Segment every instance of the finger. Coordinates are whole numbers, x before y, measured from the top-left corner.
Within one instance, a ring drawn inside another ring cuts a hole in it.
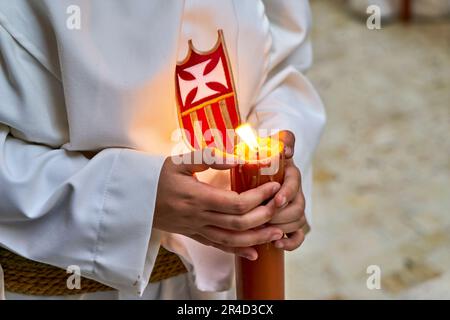
[[[280,229],[273,227],[267,227],[259,229],[254,230],[240,231],[241,232],[225,230],[217,227],[207,226],[200,229],[200,234],[211,241],[217,244],[229,247],[248,247],[273,241],[280,239],[284,235]]]
[[[297,220],[293,222],[281,224],[270,224],[270,226],[276,227],[283,231],[285,234],[294,232],[303,227],[306,223],[306,220],[303,216],[302,218]]]
[[[303,202],[300,197],[296,197],[293,202],[288,205],[287,206],[277,210],[270,221],[271,224],[281,224],[288,223],[296,221],[300,219],[304,216],[304,209]],[[297,200],[297,198],[300,198],[300,200]]]
[[[191,174],[197,172],[201,172],[211,168],[219,170],[224,170],[232,168],[237,165],[238,159],[232,155],[227,154],[219,152],[215,149],[209,148],[205,148],[205,149],[193,151],[189,153],[173,156],[171,158],[172,162],[176,165],[179,171],[187,174]]]
[[[280,208],[284,206],[295,198],[300,189],[301,183],[301,177],[299,169],[292,163],[292,160],[289,160],[291,163],[286,166],[285,170],[285,174],[284,181],[280,189],[275,197],[275,203],[278,208]]]
[[[268,182],[256,188],[243,192],[239,194],[233,191],[219,189],[206,184],[202,185],[206,188],[202,188],[202,195],[208,195],[202,200],[205,204],[205,208],[209,211],[216,211],[221,213],[238,214],[244,214],[258,206],[266,200],[274,196],[274,195],[280,188],[280,184],[276,182]]]
[[[251,229],[260,226],[264,224],[272,219],[275,212],[274,206],[259,206],[242,215],[226,214],[215,212],[204,212],[200,213],[201,217],[202,217],[204,222],[208,225],[220,227],[224,229],[239,231],[243,231]]]
[[[258,257],[257,251],[254,248],[250,247],[229,247],[220,245],[213,242],[207,239],[200,235],[192,235],[191,238],[207,246],[211,246],[221,250],[225,252],[232,253],[252,261],[256,260]]]
[[[295,135],[290,131],[284,130],[279,132],[279,140],[283,142],[284,146],[284,152],[286,159],[288,159],[292,158],[294,154],[295,142]]]
[[[291,251],[297,249],[303,242],[305,238],[304,234],[302,230],[297,230],[297,231],[291,234],[286,238],[284,238],[280,240],[278,240],[274,243],[275,247],[289,251]]]

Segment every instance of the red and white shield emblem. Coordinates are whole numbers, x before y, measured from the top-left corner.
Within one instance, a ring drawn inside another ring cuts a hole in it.
[[[177,63],[175,76],[179,124],[181,128],[185,130],[185,139],[193,149],[199,150],[207,146],[217,148],[223,151],[233,152],[234,138],[228,134],[240,124],[240,118],[230,64],[228,59],[222,30],[218,30],[218,41],[213,49],[208,52],[200,52],[193,47],[192,41],[189,41],[189,50],[186,58],[181,62]]]

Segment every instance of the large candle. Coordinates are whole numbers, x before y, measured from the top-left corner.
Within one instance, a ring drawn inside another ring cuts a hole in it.
[[[253,133],[249,133],[248,127],[245,126],[243,135],[237,128],[238,133],[245,141],[237,144],[235,154],[245,162],[231,169],[231,189],[240,193],[250,189],[255,188],[269,181],[283,182],[284,174],[284,161],[283,144],[279,141],[273,140],[270,138],[248,137]],[[238,299],[259,299],[263,300],[270,299],[276,299],[280,300],[284,299],[284,250],[276,248],[273,243],[268,243],[254,246],[258,254],[258,260],[252,261],[236,256],[236,287]]]

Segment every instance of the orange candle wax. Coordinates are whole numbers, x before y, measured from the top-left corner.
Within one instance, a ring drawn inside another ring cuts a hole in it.
[[[254,247],[258,254],[258,260],[252,261],[236,256],[236,282],[237,298],[240,299],[261,300],[274,299],[280,300],[284,299],[284,250],[276,248],[271,242],[266,244],[258,245]],[[284,174],[284,161],[283,144],[277,140],[275,145],[270,138],[258,138],[258,150],[251,150],[247,144],[241,143],[237,145],[235,154],[240,158],[244,158],[245,162],[231,169],[231,189],[240,193],[259,186],[270,181],[283,182]]]

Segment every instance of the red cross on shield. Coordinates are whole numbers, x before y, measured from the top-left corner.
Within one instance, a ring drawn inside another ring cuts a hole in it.
[[[194,48],[191,39],[189,43],[189,48],[186,58],[182,61],[177,63],[175,76],[177,108],[180,128],[184,129],[184,138],[192,149],[197,150],[207,147],[214,147],[232,154],[234,143],[234,137],[231,133],[240,123],[240,117],[230,64],[227,53],[222,30],[218,30],[218,39],[213,49],[207,52],[201,52]]]

